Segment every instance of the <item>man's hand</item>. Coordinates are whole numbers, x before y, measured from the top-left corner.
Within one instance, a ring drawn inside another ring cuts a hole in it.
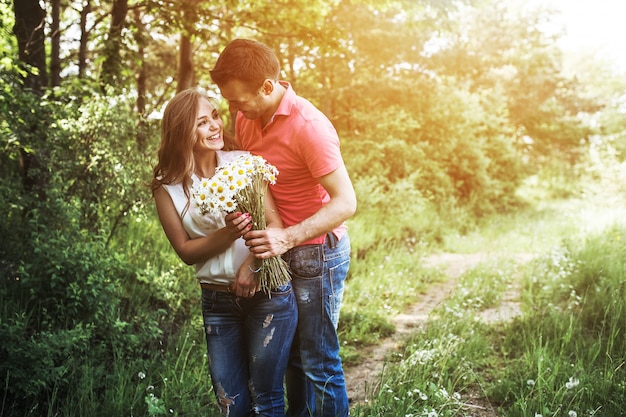
[[[272,257],[281,255],[291,249],[289,242],[287,230],[279,228],[270,228],[263,230],[253,230],[246,233],[243,236],[246,241],[246,244],[257,259],[267,259]]]

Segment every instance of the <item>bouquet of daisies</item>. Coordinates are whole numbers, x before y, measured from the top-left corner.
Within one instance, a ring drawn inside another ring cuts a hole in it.
[[[250,213],[254,230],[264,230],[266,226],[265,213],[265,195],[267,191],[268,184],[274,184],[278,173],[277,169],[259,156],[243,154],[230,163],[217,168],[214,176],[209,179],[202,179],[193,183],[190,194],[201,214],[213,213],[214,214],[234,212],[236,210]],[[259,283],[261,289],[269,295],[271,289],[280,286],[285,285],[291,280],[287,264],[279,255],[271,258],[256,261],[255,277]]]

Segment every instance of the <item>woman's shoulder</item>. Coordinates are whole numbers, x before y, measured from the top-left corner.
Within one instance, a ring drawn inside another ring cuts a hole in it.
[[[248,155],[249,153],[250,152],[239,150],[225,151],[219,150],[218,152],[217,150],[218,165],[222,165],[226,163],[229,163],[233,161],[237,158],[242,155]]]
[[[175,182],[177,183],[165,184],[161,184],[164,189],[171,195],[175,193],[184,193],[183,189],[183,185],[182,182]]]

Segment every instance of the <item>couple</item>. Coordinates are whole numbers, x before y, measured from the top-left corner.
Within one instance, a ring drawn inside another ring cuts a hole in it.
[[[356,211],[356,197],[340,153],[337,133],[327,118],[309,102],[297,96],[289,84],[279,80],[279,61],[271,49],[259,42],[237,39],[225,48],[210,74],[236,117],[236,145],[224,137],[222,120],[212,101],[197,90],[186,90],[176,95],[167,105],[162,122],[162,136],[152,186],[160,222],[175,251],[188,264],[195,264],[202,291],[202,305],[212,383],[222,415],[234,417],[258,415],[285,416],[283,380],[287,387],[288,409],[285,415],[296,417],[315,416],[326,417],[349,416],[349,408],[336,331],[345,279],[350,261],[350,244],[344,221]],[[190,198],[190,189],[195,180],[212,177],[216,169],[246,152],[262,157],[279,170],[277,181],[266,195],[266,230],[253,230],[248,213],[213,216],[201,215]],[[291,269],[292,282],[272,289],[270,295],[260,290],[254,275],[254,260],[282,255]]]

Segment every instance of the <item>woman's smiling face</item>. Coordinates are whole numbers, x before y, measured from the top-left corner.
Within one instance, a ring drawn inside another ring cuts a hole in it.
[[[196,129],[195,133],[196,139],[194,146],[194,153],[202,153],[208,150],[214,151],[222,149],[224,145],[223,134],[223,122],[217,110],[211,104],[208,100],[201,98],[199,102],[198,112],[196,120]]]

